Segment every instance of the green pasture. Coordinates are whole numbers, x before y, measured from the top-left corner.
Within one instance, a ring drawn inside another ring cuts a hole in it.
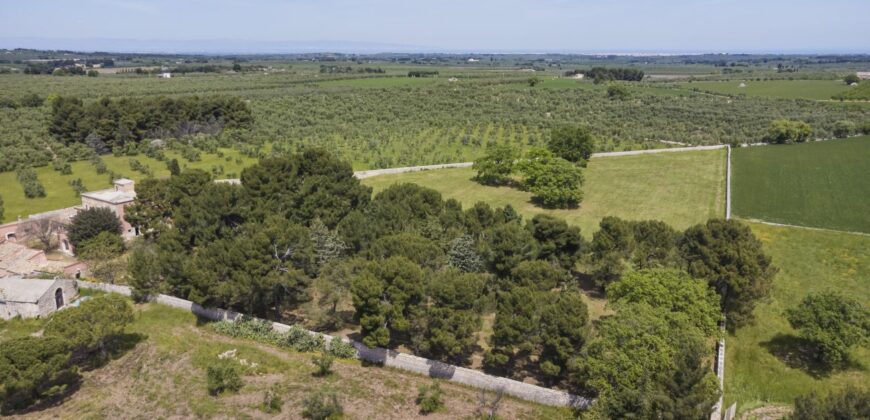
[[[870,135],[850,139],[808,143],[796,145],[777,145],[734,149],[732,159],[733,213],[741,217],[780,223],[851,231],[870,232]]]
[[[474,172],[471,168],[437,170],[393,175],[384,175],[362,180],[366,184],[372,186],[376,192],[396,183],[415,183],[440,191],[444,197],[457,199],[467,207],[479,201],[498,207],[509,204],[527,218],[539,213],[552,214],[580,227],[586,237],[596,230],[599,222],[603,217],[610,215],[636,220],[649,219],[663,220],[679,230],[711,218],[724,216],[725,156],[723,150],[693,152],[653,154],[617,157],[593,158],[585,171],[584,198],[578,209],[558,210],[541,209],[532,203],[530,194],[515,188],[484,186],[473,181]]]
[[[713,81],[684,83],[679,86],[688,89],[699,89],[703,91],[719,94],[735,95],[744,94],[748,96],[793,99],[803,99],[826,100],[830,99],[835,95],[848,91],[850,87],[846,85],[840,80],[768,80],[764,81],[744,80],[728,80],[726,81]],[[741,82],[747,86],[741,88]]]
[[[110,188],[109,173],[98,174],[92,163],[88,161],[71,162],[73,171],[71,175],[63,175],[49,166],[35,168],[39,180],[45,188],[46,197],[29,199],[24,196],[23,188],[16,178],[16,173],[11,171],[0,173],[0,195],[3,199],[4,215],[3,222],[13,221],[19,216],[24,217],[33,214],[73,206],[81,203],[81,199],[75,195],[75,191],[69,184],[70,180],[80,178],[88,191]],[[225,157],[203,152],[199,161],[190,162],[182,158],[178,153],[168,150],[164,153],[170,158],[176,158],[182,168],[197,168],[211,173],[213,167],[223,166],[224,173],[220,175],[215,175],[216,178],[237,177],[244,167],[254,163],[257,159],[246,157],[232,149],[219,149]],[[144,175],[131,169],[129,163],[131,159],[135,159],[148,166],[153,172],[154,177],[160,178],[169,176],[169,172],[165,163],[143,155],[118,157],[109,155],[102,157],[108,170],[125,177],[135,180],[144,179]],[[241,165],[236,162],[237,158],[242,160]]]
[[[769,300],[758,305],[755,311],[756,323],[738,330],[735,335],[726,337],[725,389],[726,407],[737,401],[740,412],[771,403],[792,404],[796,396],[815,390],[832,389],[850,383],[867,385],[870,381],[870,348],[856,348],[851,354],[851,367],[828,372],[819,369],[801,356],[795,335],[784,316],[785,310],[798,304],[807,294],[829,290],[837,291],[862,301],[866,307],[870,303],[870,236],[795,228],[779,227],[750,223],[755,234],[763,242],[765,251],[772,256],[773,262],[780,270],[774,279],[773,286]]]

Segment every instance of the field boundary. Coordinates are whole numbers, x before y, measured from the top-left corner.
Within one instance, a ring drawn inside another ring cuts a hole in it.
[[[724,389],[725,377],[725,340],[726,332],[724,322],[720,326],[721,335],[716,348],[716,359],[715,371],[719,382],[721,393],[719,399],[713,408],[710,418],[712,420],[722,420],[722,408],[724,404],[725,388]],[[725,220],[731,220],[731,149],[730,145],[726,145],[726,194]]]
[[[414,166],[357,171],[353,175],[358,179],[363,179],[381,175],[396,174],[432,170],[458,168],[465,168],[473,166],[473,162],[458,162],[454,163]],[[728,147],[728,145],[717,145],[695,146],[671,148],[639,150],[614,152],[606,152],[592,153],[591,158],[613,157],[676,152],[688,152],[695,151],[716,150]],[[234,179],[232,180],[221,180],[225,182],[239,182]]]
[[[740,219],[749,222],[762,224],[779,227],[802,229],[809,230],[825,232],[837,233],[841,233],[864,236],[870,236],[870,233],[854,231],[841,230],[825,228],[805,226],[788,224],[773,222],[766,221],[761,219],[749,218],[742,218]]]
[[[716,145],[694,146],[673,148],[653,149],[628,151],[612,152],[607,152],[593,153],[590,157],[609,157],[628,156],[648,154],[684,152],[714,150],[722,149],[728,147],[728,145],[720,144]]]
[[[320,336],[327,343],[336,338],[352,345],[357,351],[356,358],[381,365],[466,385],[474,388],[503,393],[521,399],[545,405],[583,409],[592,404],[594,400],[569,393],[492,375],[478,371],[387,349],[368,347],[361,343],[345,338],[341,338],[306,330],[310,334]],[[234,311],[217,308],[206,308],[194,302],[163,294],[159,294],[151,297],[151,301],[168,306],[188,311],[200,317],[214,321],[235,321],[247,316]],[[98,283],[76,280],[79,287],[132,296],[132,290],[129,286]],[[290,331],[292,327],[286,324],[264,320],[271,323],[273,330],[280,332]]]

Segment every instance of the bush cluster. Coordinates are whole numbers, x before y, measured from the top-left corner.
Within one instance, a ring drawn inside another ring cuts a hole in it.
[[[355,358],[356,350],[353,346],[338,339],[332,339],[327,343],[321,334],[311,333],[296,325],[292,326],[288,332],[284,333],[275,331],[270,322],[249,317],[236,321],[222,321],[211,324],[211,328],[216,332],[233,337],[249,339],[291,349],[300,352],[321,352],[339,358]]]
[[[44,187],[40,182],[34,169],[29,167],[21,167],[16,172],[17,179],[22,186],[24,191],[25,197],[30,198],[40,198],[46,195]]]

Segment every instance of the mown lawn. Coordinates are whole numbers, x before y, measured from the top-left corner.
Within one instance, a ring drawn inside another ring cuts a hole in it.
[[[440,191],[444,197],[457,199],[467,208],[480,200],[498,208],[509,204],[527,218],[542,212],[552,214],[580,227],[585,236],[590,237],[603,217],[612,215],[634,220],[653,219],[662,220],[678,229],[683,229],[711,218],[724,216],[725,150],[683,152],[617,157],[593,158],[585,172],[584,199],[578,209],[558,210],[545,210],[533,204],[529,193],[510,187],[494,187],[484,186],[473,181],[474,172],[471,168],[441,170],[381,176],[365,179],[364,183],[373,187],[376,192],[396,183],[415,183]]]
[[[690,89],[696,88],[707,92],[732,95],[744,94],[749,96],[783,98],[788,99],[801,99],[830,100],[834,95],[848,91],[850,87],[846,85],[840,80],[771,80],[765,81],[743,80],[737,80],[698,82],[680,84],[683,88]],[[742,82],[746,87],[739,87]]]
[[[18,216],[25,217],[29,215],[76,205],[81,203],[81,199],[75,195],[73,188],[69,184],[70,180],[80,178],[88,191],[110,188],[109,173],[99,174],[89,161],[78,161],[71,164],[73,171],[72,175],[63,175],[49,166],[35,168],[39,180],[45,188],[46,197],[29,199],[24,196],[23,188],[16,178],[16,172],[0,172],[0,196],[3,200],[4,214],[2,222],[14,221]],[[176,153],[168,150],[164,153],[169,157],[178,159],[181,168],[196,168],[211,172],[213,167],[223,167],[223,174],[214,176],[217,178],[238,177],[243,168],[254,163],[257,159],[249,158],[232,149],[220,149],[225,157],[203,152],[199,161],[189,162]],[[108,170],[137,181],[145,177],[142,173],[131,170],[129,162],[132,158],[151,168],[155,177],[168,177],[169,173],[166,164],[143,155],[119,157],[108,155],[102,157]],[[241,164],[237,163],[236,159],[241,159]]]
[[[214,333],[193,315],[185,311],[154,304],[136,305],[136,320],[127,328],[128,340],[136,346],[103,367],[84,373],[81,386],[61,403],[21,416],[28,418],[301,418],[304,399],[318,389],[336,392],[348,418],[417,418],[419,408],[415,402],[418,386],[431,383],[432,379],[387,368],[364,366],[354,360],[337,360],[333,366],[333,373],[326,377],[316,377],[310,354],[298,353],[242,339],[234,339]],[[218,355],[229,350],[237,350],[236,360],[243,372],[243,386],[239,393],[213,397],[206,392],[206,368],[218,361]],[[434,419],[473,418],[477,403],[478,390],[442,381],[446,411],[427,416]],[[543,406],[506,397],[499,411],[499,417],[529,419],[572,418],[569,410]],[[283,407],[279,413],[267,413],[261,410],[267,390],[281,397]],[[0,342],[5,339],[7,330],[23,331],[34,327],[11,325],[22,321],[0,324]],[[240,359],[255,363],[257,367],[242,367]]]
[[[737,331],[736,335],[726,337],[726,406],[737,401],[739,412],[770,403],[793,403],[795,397],[813,390],[825,390],[851,383],[867,385],[870,381],[870,348],[857,348],[852,352],[853,366],[845,370],[830,372],[821,371],[797,355],[800,347],[795,345],[795,331],[791,329],[783,314],[786,309],[798,304],[807,294],[827,290],[834,290],[860,300],[866,306],[870,306],[870,236],[782,227],[750,223],[755,234],[762,240],[766,251],[780,271],[775,277],[770,299],[756,308],[756,324]]]
[[[735,149],[732,156],[733,182],[733,211],[735,215],[780,223],[851,231],[870,232],[870,135],[850,139],[791,145],[754,147]]]

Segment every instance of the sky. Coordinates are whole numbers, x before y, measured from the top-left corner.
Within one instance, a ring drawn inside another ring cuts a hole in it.
[[[0,47],[56,48],[82,50],[191,52],[195,50],[215,52],[287,52],[330,49],[341,52],[434,51],[452,52],[683,53],[725,52],[812,53],[870,53],[870,0],[443,0],[0,0]]]

